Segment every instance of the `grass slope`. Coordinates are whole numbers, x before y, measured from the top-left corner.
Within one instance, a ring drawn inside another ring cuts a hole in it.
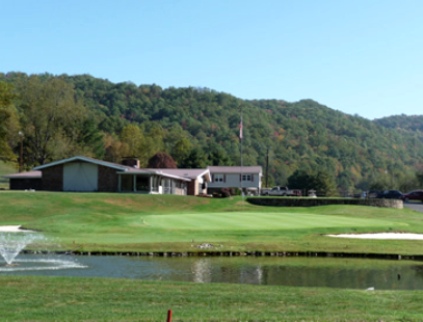
[[[57,239],[65,249],[111,251],[197,251],[196,245],[207,242],[219,245],[218,250],[243,251],[315,251],[420,254],[423,243],[418,241],[387,241],[343,240],[326,237],[326,234],[361,232],[403,231],[419,233],[423,233],[423,223],[421,215],[408,209],[391,209],[357,206],[331,206],[304,208],[267,207],[251,205],[239,198],[223,199],[213,199],[184,196],[143,195],[131,194],[20,192],[7,191],[0,193],[0,224],[21,224],[29,228],[41,230],[48,236]]]

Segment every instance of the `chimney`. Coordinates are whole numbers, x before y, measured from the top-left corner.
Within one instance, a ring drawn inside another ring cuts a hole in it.
[[[129,166],[135,168],[140,168],[140,163],[139,159],[138,159],[134,157],[126,157],[121,161],[122,165]]]

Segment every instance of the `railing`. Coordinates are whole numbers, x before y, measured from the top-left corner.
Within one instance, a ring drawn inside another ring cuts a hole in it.
[[[186,195],[186,189],[184,188],[177,188],[167,187],[163,187],[163,194],[167,194],[182,195]]]

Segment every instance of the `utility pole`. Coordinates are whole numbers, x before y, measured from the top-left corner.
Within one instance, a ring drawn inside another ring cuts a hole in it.
[[[19,172],[22,172],[23,170],[23,141],[24,135],[22,131],[19,131],[18,134],[20,138],[20,148],[19,165]]]
[[[269,147],[267,147],[266,163],[266,176],[265,185],[267,189],[268,186],[268,174],[269,158]]]
[[[240,175],[240,185],[242,200],[244,199],[243,182],[243,153],[242,149],[243,133],[243,126],[242,111],[242,107],[241,105],[240,112],[240,131],[239,135],[240,143],[240,164],[241,168]]]

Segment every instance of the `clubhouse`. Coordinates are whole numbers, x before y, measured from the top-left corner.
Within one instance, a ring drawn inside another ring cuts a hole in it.
[[[4,176],[9,179],[10,190],[34,190],[80,192],[128,192],[152,194],[197,195],[209,194],[223,188],[241,188],[246,191],[258,191],[261,187],[261,167],[208,167],[204,169],[163,169],[139,168],[139,160],[132,158],[124,159],[121,164],[104,161],[82,156],[76,156],[56,161],[36,167],[32,171],[12,174]]]

